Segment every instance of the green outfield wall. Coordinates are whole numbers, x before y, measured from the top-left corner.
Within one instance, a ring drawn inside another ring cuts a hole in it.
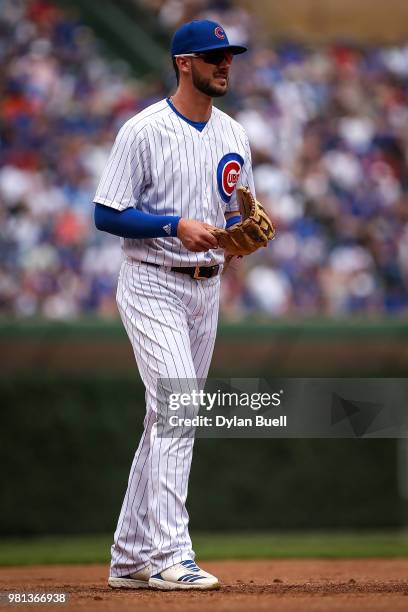
[[[332,321],[323,319],[300,321],[276,320],[264,322],[255,321],[233,324],[220,324],[211,369],[213,376],[380,376],[405,376],[408,372],[408,322],[401,319],[377,320],[356,320]],[[13,322],[0,320],[0,357],[3,375],[15,372],[33,372],[82,374],[86,372],[103,375],[107,373],[136,376],[133,353],[120,321],[105,322],[93,319],[73,323],[51,323],[40,321]]]
[[[4,323],[0,328],[0,355],[2,367],[0,379],[1,415],[0,454],[1,478],[0,531],[1,536],[58,533],[108,532],[113,530],[126,484],[129,469],[141,431],[144,412],[144,391],[136,371],[130,346],[119,323],[104,324],[94,321],[76,324]],[[201,440],[196,441],[189,496],[189,509],[192,527],[201,530],[235,530],[313,528],[370,528],[397,527],[403,524],[406,508],[398,493],[397,478],[397,448],[395,440]],[[323,322],[257,324],[248,322],[245,326],[220,326],[212,376],[310,376],[348,376],[405,375],[407,360],[407,327],[400,322],[337,325]]]

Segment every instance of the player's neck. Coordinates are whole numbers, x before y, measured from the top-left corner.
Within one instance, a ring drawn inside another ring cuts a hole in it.
[[[201,122],[208,121],[211,116],[212,110],[212,98],[204,94],[194,92],[194,95],[189,95],[189,92],[182,92],[178,89],[175,94],[171,97],[171,101],[177,110],[184,116],[192,121]]]

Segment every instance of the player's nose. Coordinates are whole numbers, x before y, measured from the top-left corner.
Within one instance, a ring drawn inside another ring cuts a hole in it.
[[[228,54],[225,54],[220,65],[221,66],[229,66],[232,64],[233,56],[231,53],[226,53]]]

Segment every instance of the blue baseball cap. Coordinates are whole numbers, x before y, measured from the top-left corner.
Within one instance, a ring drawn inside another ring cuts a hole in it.
[[[222,49],[227,49],[234,54],[239,54],[247,51],[247,47],[240,45],[230,45],[228,38],[223,28],[218,23],[208,20],[194,20],[184,24],[177,29],[173,36],[171,46],[171,55],[173,56],[188,53],[196,53]]]

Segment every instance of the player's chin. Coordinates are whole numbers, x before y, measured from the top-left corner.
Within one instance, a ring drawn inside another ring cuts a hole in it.
[[[212,96],[215,97],[219,97],[223,96],[227,93],[228,89],[228,81],[224,79],[220,79],[216,81],[218,82],[213,82],[211,87],[212,91]]]

